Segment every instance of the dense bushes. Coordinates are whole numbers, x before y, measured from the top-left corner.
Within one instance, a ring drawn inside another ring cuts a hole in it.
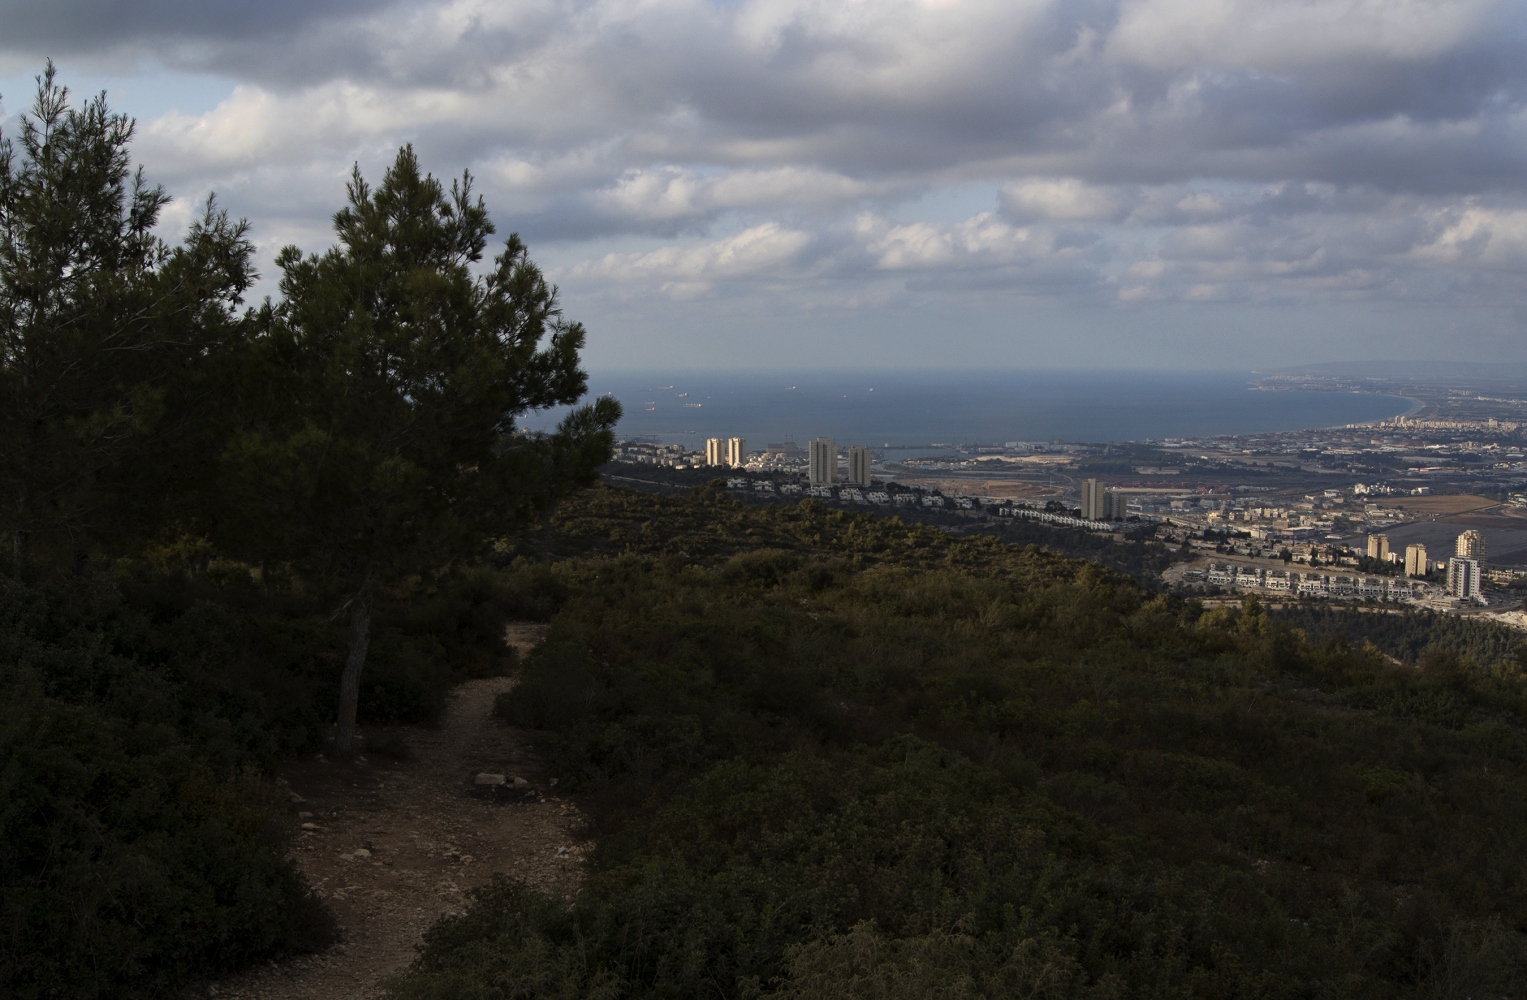
[[[1410,664],[1417,663],[1428,651],[1438,651],[1469,659],[1480,664],[1494,664],[1510,658],[1520,643],[1520,634],[1506,626],[1473,618],[1416,610],[1397,612],[1373,612],[1309,604],[1289,607],[1275,613],[1277,619],[1305,632],[1312,642],[1338,636],[1353,644],[1369,641],[1382,652]]]
[[[332,719],[344,644],[334,622],[291,595],[267,597],[230,570],[220,586],[142,571],[121,576],[88,575],[50,584],[26,585],[0,574],[0,946],[0,994],[21,997],[151,996],[275,953],[325,945],[334,935],[328,918],[284,857],[291,830],[284,796],[269,778],[280,758],[319,748]],[[416,581],[394,595],[362,697],[364,720],[429,722],[454,682],[508,670],[514,655],[500,640],[511,594],[497,574],[464,572],[433,581]]]
[[[705,490],[688,500],[599,493],[566,514],[581,555],[551,569],[566,590],[548,636],[499,710],[535,730],[550,775],[582,792],[596,841],[581,896],[569,912],[502,882],[486,890],[468,915],[436,927],[418,966],[395,987],[399,997],[620,996],[1355,997],[1509,995],[1527,980],[1527,678],[1511,663],[1487,667],[1443,654],[1406,668],[1335,636],[1313,645],[1254,606],[1209,611],[1042,552],[828,512],[813,505],[747,511]]]
[[[323,632],[245,616],[201,602],[164,619],[126,602],[113,584],[98,578],[32,588],[0,576],[0,911],[0,989],[9,997],[155,996],[197,975],[214,974],[273,952],[326,944],[333,931],[284,855],[288,833],[282,795],[263,777],[279,754],[315,743],[319,725],[302,673],[327,640]]]

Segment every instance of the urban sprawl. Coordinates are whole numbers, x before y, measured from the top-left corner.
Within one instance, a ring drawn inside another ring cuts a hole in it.
[[[848,506],[932,509],[976,519],[1018,518],[1100,533],[1120,541],[1145,537],[1180,547],[1185,556],[1162,575],[1166,584],[1207,594],[1258,594],[1276,600],[1317,599],[1421,605],[1445,611],[1514,615],[1527,628],[1527,617],[1518,611],[1527,576],[1527,420],[1447,412],[1467,409],[1440,391],[1445,406],[1431,403],[1420,414],[1377,423],[1314,431],[1100,444],[1010,441],[999,444],[939,444],[882,449],[817,437],[803,448],[789,441],[751,450],[741,437],[708,439],[703,451],[654,439],[619,441],[616,462],[725,473],[729,491],[758,500],[812,498]],[[1490,399],[1473,392],[1468,402],[1513,415],[1527,406],[1527,393]],[[1520,530],[1523,544],[1491,554],[1487,535],[1513,539]],[[1429,532],[1426,542],[1407,537],[1420,525]]]

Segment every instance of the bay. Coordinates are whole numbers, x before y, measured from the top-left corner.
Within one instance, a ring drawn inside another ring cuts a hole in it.
[[[809,373],[798,376],[692,372],[594,372],[590,379],[591,395],[611,393],[625,409],[617,435],[693,444],[708,437],[743,436],[754,449],[773,442],[793,441],[802,444],[822,434],[838,442],[897,448],[1024,441],[1109,442],[1303,430],[1366,422],[1414,412],[1421,404],[1405,397],[1368,393],[1258,389],[1249,373],[979,371],[912,373],[900,372]],[[523,423],[529,429],[550,429],[566,410],[531,413]]]

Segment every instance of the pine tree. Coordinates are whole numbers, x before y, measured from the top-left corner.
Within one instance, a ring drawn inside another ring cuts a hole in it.
[[[405,146],[374,191],[356,169],[348,186],[349,204],[333,218],[338,244],[322,255],[304,256],[292,246],[279,254],[281,299],[263,311],[236,409],[246,422],[224,455],[224,500],[214,532],[222,548],[266,564],[281,563],[310,588],[331,595],[350,620],[349,654],[340,687],[338,750],[351,749],[361,673],[367,656],[378,593],[399,577],[441,567],[544,507],[565,490],[591,481],[594,469],[608,459],[619,408],[611,399],[576,410],[550,438],[520,434],[515,419],[529,410],[574,403],[587,391],[578,356],[585,339],[582,325],[563,320],[552,288],[514,235],[484,274],[474,273],[494,228],[466,173],[449,190],[421,170],[413,150]]]
[[[19,159],[11,139],[0,136],[0,521],[18,565],[80,562],[93,550],[121,551],[132,540],[159,530],[178,513],[172,499],[201,466],[187,454],[200,434],[201,388],[221,344],[240,335],[234,310],[254,277],[245,225],[217,211],[211,200],[183,244],[172,249],[152,232],[169,197],[128,166],[134,122],[109,110],[104,94],[74,109],[50,62],[39,81],[32,114],[21,119]]]

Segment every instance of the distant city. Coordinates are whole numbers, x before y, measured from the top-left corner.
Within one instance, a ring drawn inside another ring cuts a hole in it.
[[[1322,430],[1105,443],[1010,441],[999,444],[930,443],[925,447],[892,449],[817,437],[802,444],[788,440],[750,448],[744,437],[710,437],[703,451],[650,438],[624,438],[617,446],[616,462],[725,475],[731,493],[760,503],[808,497],[860,509],[948,511],[968,519],[1023,519],[1123,540],[1146,536],[1187,553],[1162,575],[1162,584],[1207,595],[1260,594],[1271,600],[1311,599],[1388,602],[1499,616],[1504,623],[1527,629],[1527,617],[1520,609],[1527,576],[1527,390],[1411,380],[1386,389],[1424,400],[1423,409],[1410,416]],[[1260,387],[1351,391],[1354,379],[1271,378]]]

